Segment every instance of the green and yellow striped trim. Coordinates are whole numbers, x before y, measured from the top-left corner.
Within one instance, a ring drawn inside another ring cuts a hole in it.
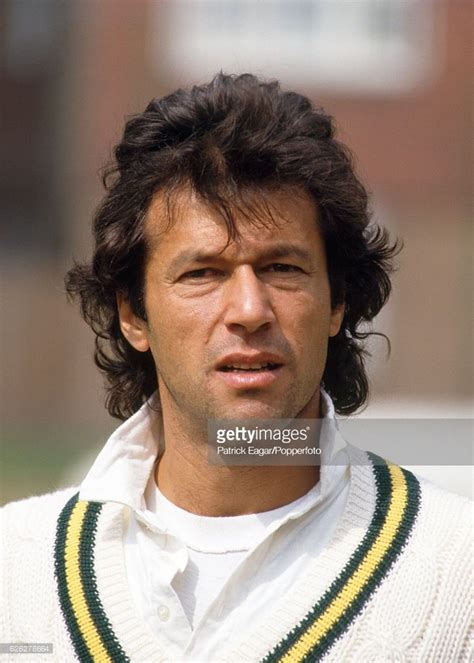
[[[299,624],[263,659],[261,663],[316,663],[325,655],[339,637],[350,627],[386,576],[408,541],[419,509],[420,497],[420,485],[413,474],[395,465],[389,465],[379,457],[369,453],[376,484],[376,504],[372,521],[364,538],[342,571],[319,601],[313,607]]]
[[[326,592],[307,614],[274,648],[261,663],[315,663],[325,655],[339,637],[350,627],[386,576],[408,541],[419,509],[420,487],[415,475],[397,466],[388,464],[374,454],[369,454],[376,485],[376,504],[371,523],[364,538],[344,568]],[[94,553],[97,523],[103,504],[98,502],[80,501],[77,494],[67,502],[58,520],[55,549],[55,571],[61,608],[75,651],[81,663],[121,663],[130,662],[118,640],[106,615],[99,596],[94,568]]]
[[[112,629],[99,597],[94,568],[94,553],[97,522],[103,503],[80,501],[77,493],[68,502],[62,511],[58,520],[55,547],[55,572],[61,609],[76,653],[81,663],[129,663],[130,659],[125,653]]]

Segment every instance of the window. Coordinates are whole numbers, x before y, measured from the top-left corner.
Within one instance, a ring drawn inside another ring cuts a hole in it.
[[[156,4],[150,34],[155,67],[169,67],[173,74],[192,80],[207,78],[219,69],[232,73],[248,71],[266,76],[277,76],[287,82],[322,87],[344,91],[396,93],[410,88],[429,76],[433,63],[431,58],[432,28],[432,6],[429,0],[259,0],[173,0],[173,2]],[[166,33],[165,41],[153,41],[157,21],[161,24],[160,34]]]

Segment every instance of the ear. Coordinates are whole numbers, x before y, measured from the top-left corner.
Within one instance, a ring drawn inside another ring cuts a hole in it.
[[[335,337],[339,332],[341,327],[345,312],[345,304],[341,303],[336,306],[331,312],[330,322],[329,327],[329,337]]]
[[[124,293],[118,292],[116,296],[121,331],[132,347],[141,352],[146,352],[150,347],[148,339],[148,330],[146,322],[134,313],[129,302]]]

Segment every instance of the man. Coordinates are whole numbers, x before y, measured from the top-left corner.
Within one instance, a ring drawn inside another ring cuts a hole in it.
[[[302,96],[250,76],[217,75],[211,83],[152,101],[144,113],[131,119],[115,152],[116,164],[106,177],[108,192],[95,218],[95,250],[91,265],[76,265],[67,276],[68,292],[80,298],[83,315],[96,334],[96,362],[108,380],[108,410],[124,422],[109,440],[80,486],[8,505],[3,512],[6,609],[3,613],[3,642],[52,642],[54,661],[308,661],[469,660],[469,503],[342,441],[334,424],[334,412],[351,414],[365,402],[368,390],[361,323],[372,320],[389,297],[391,262],[397,249],[383,230],[369,224],[366,191],[357,179],[347,149],[334,139],[332,119]],[[323,464],[231,465],[210,463],[208,423],[217,420],[318,420],[329,423],[320,435]]]

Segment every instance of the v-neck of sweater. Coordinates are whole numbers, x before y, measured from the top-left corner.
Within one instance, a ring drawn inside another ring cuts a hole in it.
[[[323,645],[327,647],[347,628],[348,618],[355,619],[365,603],[388,572],[408,539],[419,508],[419,486],[412,474],[395,466],[377,465],[373,457],[349,445],[351,479],[348,498],[343,516],[327,546],[308,566],[307,571],[286,595],[278,597],[264,618],[256,620],[255,627],[232,651],[219,655],[219,660],[232,661],[253,657],[269,661],[277,660],[269,650],[290,654],[295,647],[313,652]],[[115,503],[103,504],[78,500],[77,494],[63,510],[59,520],[56,554],[59,586],[63,609],[71,633],[78,638],[79,647],[87,647],[82,630],[88,623],[79,610],[79,627],[73,605],[76,598],[66,587],[74,580],[74,572],[63,566],[69,551],[79,545],[79,561],[84,586],[79,588],[79,598],[87,603],[85,612],[93,615],[97,638],[92,644],[110,649],[114,662],[130,660],[126,652],[134,659],[165,661],[166,650],[158,635],[153,635],[137,615],[127,581],[124,559],[123,536],[127,509]]]

